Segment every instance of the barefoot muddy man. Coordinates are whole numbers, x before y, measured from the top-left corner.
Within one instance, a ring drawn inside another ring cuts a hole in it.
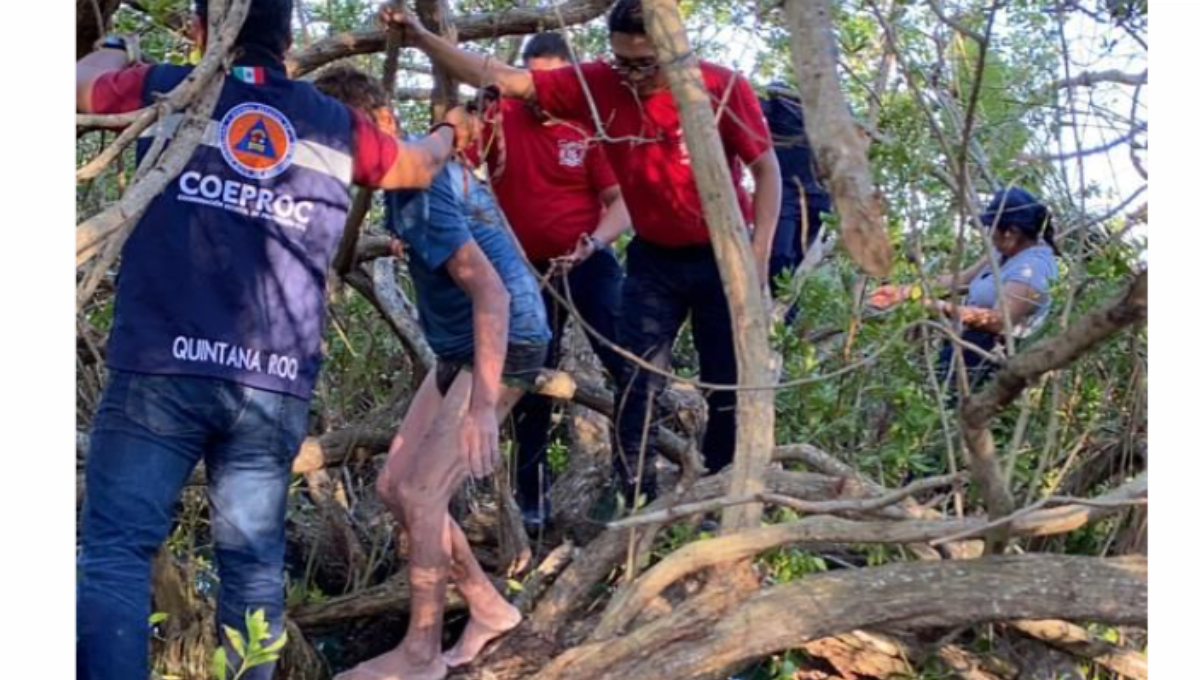
[[[449,162],[427,191],[392,192],[387,196],[388,228],[403,241],[415,287],[420,323],[439,362],[413,397],[376,488],[409,537],[410,618],[405,637],[397,648],[337,676],[337,680],[441,680],[449,668],[471,662],[489,641],[520,624],[520,614],[494,587],[472,553],[467,538],[448,512],[449,501],[468,474],[479,479],[491,475],[499,458],[498,424],[527,390],[545,362],[550,334],[537,282],[524,263],[487,189],[459,162]],[[381,126],[395,131],[395,120],[381,87],[365,74],[340,66],[320,76],[316,86],[352,106],[372,112]],[[470,620],[459,642],[444,654],[441,645],[447,581],[452,579],[469,606]],[[468,140],[478,127],[478,121],[459,121],[457,138]]]

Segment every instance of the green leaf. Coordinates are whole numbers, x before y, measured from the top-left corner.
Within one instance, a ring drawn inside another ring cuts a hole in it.
[[[270,636],[269,624],[266,620],[265,611],[261,608],[251,613],[247,611],[246,622],[248,637],[251,643],[251,647],[257,647],[259,643],[269,638]]]
[[[240,657],[246,657],[246,646],[244,638],[238,630],[226,625],[223,627],[225,634],[231,645]]]
[[[508,579],[506,583],[508,588],[510,591],[519,593],[523,591],[524,588],[522,583],[514,579]]]
[[[227,674],[227,660],[225,648],[218,646],[213,653],[210,665],[214,680],[226,680]]]
[[[269,654],[277,655],[286,644],[288,640],[286,631],[280,637],[264,649],[263,651]]]
[[[160,623],[164,622],[169,618],[169,614],[165,612],[155,612],[150,615],[149,619],[149,623],[151,626],[160,624]]]

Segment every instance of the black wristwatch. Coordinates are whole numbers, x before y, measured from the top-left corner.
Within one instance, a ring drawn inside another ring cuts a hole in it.
[[[127,41],[122,36],[116,35],[109,35],[102,40],[99,46],[100,48],[109,49],[114,49],[123,51],[127,51]]]
[[[130,52],[128,43],[124,37],[117,35],[109,35],[102,39],[98,45],[99,49],[121,50],[126,56],[127,62],[133,62],[134,59]]]

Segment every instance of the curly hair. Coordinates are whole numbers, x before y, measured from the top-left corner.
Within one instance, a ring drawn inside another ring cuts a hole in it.
[[[378,81],[359,69],[345,64],[337,64],[322,70],[314,81],[314,85],[318,90],[350,107],[369,113],[389,106],[389,100],[383,87]]]

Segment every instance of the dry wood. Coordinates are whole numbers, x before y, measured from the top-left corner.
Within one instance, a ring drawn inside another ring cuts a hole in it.
[[[1148,69],[1138,73],[1128,73],[1113,69],[1097,72],[1082,72],[1071,77],[1062,79],[1054,83],[1054,87],[1060,89],[1079,86],[1090,87],[1103,83],[1112,83],[1135,86],[1148,84]]]
[[[806,124],[819,166],[834,199],[842,238],[851,257],[867,274],[884,277],[891,270],[893,255],[883,215],[882,201],[874,187],[867,158],[867,144],[852,116],[841,88],[837,70],[837,45],[834,33],[829,0],[787,0],[786,7],[790,27],[793,63],[797,77]]]
[[[385,583],[324,601],[319,603],[296,606],[288,609],[288,617],[301,627],[307,629],[327,626],[345,621],[405,611],[410,600],[410,589],[406,574],[402,572],[395,575]],[[457,611],[465,609],[465,601],[451,583],[447,591],[446,611]]]
[[[678,679],[717,680],[750,661],[844,631],[888,625],[912,629],[954,626],[1039,617],[1028,612],[1054,612],[1057,618],[1125,625],[1146,625],[1147,567],[1145,559],[1033,555],[1017,557],[990,557],[977,560],[905,563],[861,570],[828,572],[765,590],[743,601],[713,603],[703,596],[692,598],[674,612],[625,636],[571,649],[533,677],[537,680],[673,680]]]
[[[697,477],[704,468],[703,462],[698,451],[680,436],[660,425],[655,438],[658,451],[682,469],[685,478]],[[602,386],[600,380],[588,379],[577,375],[573,377],[577,387],[571,401],[606,416],[611,420],[615,412],[613,394]]]
[[[458,34],[451,9],[447,0],[415,0],[417,15],[424,26],[430,31],[453,44],[458,43]],[[436,122],[442,120],[447,112],[458,104],[458,89],[457,84],[445,69],[435,63],[433,67],[434,84],[432,94],[431,121]]]
[[[592,588],[618,568],[625,557],[629,539],[629,531],[622,529],[608,529],[586,547],[586,559],[576,560],[556,582],[535,610],[531,620],[531,630],[542,635],[548,635],[559,629],[572,613],[589,605],[593,598]],[[767,492],[813,500],[826,500],[846,497],[845,480],[825,475],[774,470],[768,470],[765,480]],[[647,511],[654,512],[673,504],[706,500],[724,495],[727,488],[730,471],[700,478],[684,493],[663,496],[647,507]]]
[[[352,584],[355,575],[365,572],[368,559],[358,535],[355,531],[348,510],[338,499],[337,483],[325,468],[304,473],[308,494],[316,509],[319,523],[316,546],[322,547],[319,569],[327,573],[331,571],[337,572],[337,580],[343,584]]]
[[[358,243],[363,223],[371,208],[374,192],[370,187],[360,187],[355,194],[349,211],[347,215],[339,248],[333,259],[333,270],[343,277],[355,267],[358,250]],[[384,91],[389,101],[395,94],[400,44],[400,37],[396,31],[388,31],[386,38],[386,53],[383,73],[381,79]]]
[[[493,477],[493,487],[497,509],[496,527],[499,550],[499,560],[503,574],[510,577],[523,573],[533,557],[528,535],[525,530],[521,510],[515,499],[510,480],[512,476],[507,458],[503,458]]]
[[[887,493],[885,489],[856,470],[828,453],[808,444],[797,444],[777,447],[773,455],[774,461],[799,461],[814,470],[828,475],[844,477],[861,485],[877,494]],[[941,519],[940,514],[933,510],[923,508],[915,500],[907,499],[896,506],[897,516],[919,519]],[[921,560],[941,560],[941,554],[935,549],[925,544],[910,544],[905,547]],[[952,557],[961,558],[968,556],[963,553],[963,545],[948,546]]]
[[[649,513],[643,512],[610,524],[611,528],[623,528],[674,521],[683,517],[710,512],[734,505],[754,502],[777,505],[808,514],[831,514],[864,513],[897,504],[921,492],[957,484],[965,479],[965,475],[960,473],[918,480],[903,488],[878,497],[860,500],[808,501],[777,494],[763,493],[739,497],[724,497],[700,502],[671,506],[659,511]]]
[[[1010,627],[1061,650],[1096,663],[1116,673],[1135,680],[1148,680],[1148,660],[1146,655],[1096,638],[1081,627],[1062,620],[1044,620],[1038,621],[1027,620],[1010,623]]]
[[[401,292],[395,282],[395,264],[386,258],[375,259],[369,266],[373,273],[369,276],[359,268],[344,277],[344,281],[367,299],[377,310],[413,359],[417,380],[436,365],[436,358],[428,344],[417,320],[415,307]]]
[[[535,33],[550,27],[558,27],[560,12],[565,26],[571,26],[587,22],[602,14],[614,0],[568,0],[556,8],[552,6],[532,8],[517,7],[495,12],[473,14],[459,17],[455,21],[459,41],[466,42],[515,35]],[[329,63],[346,57],[383,51],[386,46],[386,33],[382,30],[366,30],[339,35],[318,42],[306,49],[290,55],[286,63],[291,76],[299,77]]]
[[[514,604],[524,614],[531,612],[534,605],[550,585],[571,563],[575,559],[577,552],[573,543],[567,539],[547,555],[529,577],[522,585],[522,589]]]
[[[682,124],[684,136],[723,285],[729,306],[739,382],[762,386],[773,381],[767,333],[767,309],[742,215],[735,196],[733,179],[717,130],[712,100],[701,76],[698,59],[690,47],[678,6],[671,0],[642,0],[646,28],[670,84]],[[764,390],[738,392],[736,445],[729,490],[730,496],[746,496],[763,492],[763,479],[774,445],[774,394]],[[762,511],[760,503],[727,507],[722,516],[722,532],[757,525]]]
[[[896,522],[863,522],[820,516],[743,531],[711,540],[689,543],[665,558],[636,581],[615,594],[596,630],[596,640],[618,635],[643,607],[671,585],[688,576],[706,569],[747,559],[772,549],[790,545],[833,543],[855,544],[924,542],[982,530],[986,525],[983,520],[976,518],[960,520],[912,520]],[[1118,506],[1112,504],[1146,493],[1144,476],[1108,494],[1097,498],[1093,504],[1068,506],[1029,513],[1014,521],[1014,532],[1020,535],[1046,535],[1066,532],[1111,515]]]

